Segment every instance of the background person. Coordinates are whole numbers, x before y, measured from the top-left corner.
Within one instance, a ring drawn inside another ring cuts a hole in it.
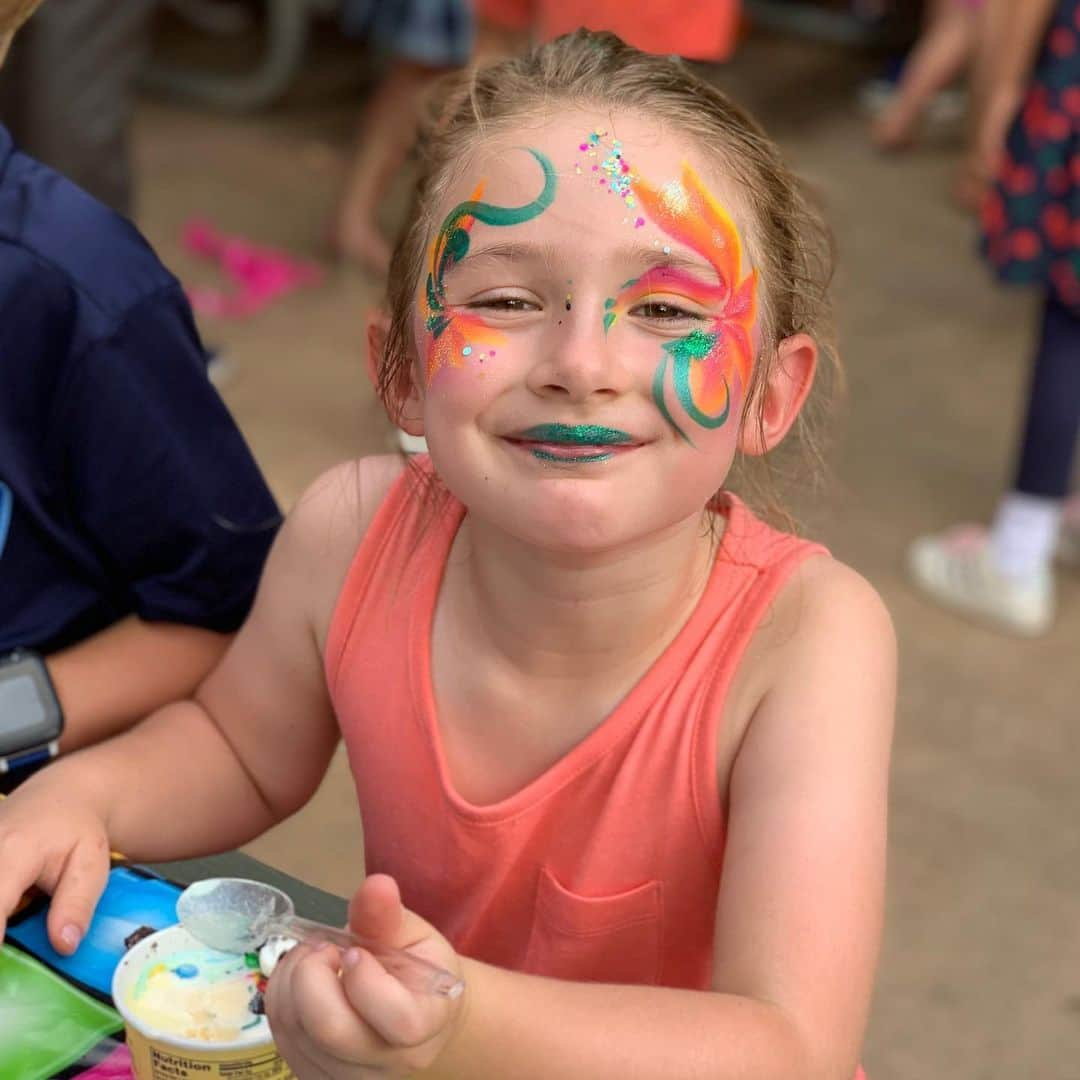
[[[204,353],[183,290],[131,224],[53,171],[20,151],[0,126],[0,598],[0,657],[28,649],[52,681],[37,688],[57,696],[66,722],[60,749],[73,750],[127,727],[167,702],[190,693],[221,656],[247,612],[279,518],[276,504],[231,416],[207,377]],[[2,685],[16,670],[0,661],[0,742],[11,754],[40,751],[42,747],[6,745],[5,732],[17,741],[20,719]],[[0,55],[34,4],[0,0]],[[7,788],[26,774],[18,769],[2,777]]]

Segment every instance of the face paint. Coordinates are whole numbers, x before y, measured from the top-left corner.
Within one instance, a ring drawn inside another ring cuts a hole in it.
[[[636,211],[637,203],[632,186],[633,176],[629,165],[624,158],[621,141],[616,139],[609,144],[604,141],[608,132],[593,131],[578,146],[578,151],[585,155],[584,166],[580,159],[575,166],[575,172],[579,175],[586,173],[592,175],[599,185],[620,198],[628,211]],[[635,214],[633,218],[634,225],[639,228],[645,225],[645,219]]]
[[[539,196],[521,207],[501,207],[482,202],[483,184],[478,185],[469,200],[458,205],[448,214],[430,247],[426,282],[419,301],[426,329],[430,335],[427,353],[427,374],[428,384],[442,369],[462,366],[465,360],[475,355],[481,360],[495,355],[495,346],[504,343],[503,335],[485,325],[481,316],[447,306],[444,279],[449,268],[463,260],[468,253],[472,226],[477,221],[494,226],[518,225],[536,217],[552,204],[556,189],[556,174],[550,161],[543,153],[530,148],[529,152],[541,167],[544,177],[544,184]]]
[[[674,268],[663,268],[641,278],[642,282],[651,277],[654,290],[657,275],[663,275],[666,286],[710,306],[722,305],[721,314],[709,320],[709,331],[698,329],[664,346],[665,354],[654,376],[653,397],[663,416],[687,442],[691,441],[674,420],[667,407],[664,390],[669,362],[675,393],[684,411],[695,423],[710,430],[722,426],[728,418],[733,380],[742,391],[748,387],[753,359],[752,332],[756,314],[757,270],[738,280],[743,248],[734,221],[706,188],[691,165],[684,162],[681,181],[667,184],[659,192],[635,175],[632,184],[646,215],[671,238],[685,244],[710,262],[717,274],[718,285],[707,285]]]
[[[603,323],[605,335],[614,323],[619,315],[625,313],[634,301],[630,290],[650,275],[646,274],[639,278],[630,279],[621,285],[617,296],[613,298],[605,298],[604,307]],[[652,287],[642,289],[642,296],[653,291]]]

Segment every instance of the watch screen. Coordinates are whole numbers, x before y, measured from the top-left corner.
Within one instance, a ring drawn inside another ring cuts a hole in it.
[[[41,701],[36,680],[27,674],[0,680],[0,753],[6,746],[19,747],[34,739],[36,733],[41,732],[43,737],[50,734],[43,730],[49,715]]]

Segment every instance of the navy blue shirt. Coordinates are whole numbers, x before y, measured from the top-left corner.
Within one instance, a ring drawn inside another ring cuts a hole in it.
[[[14,149],[8,132],[0,125],[0,652],[22,645],[48,652],[72,644],[133,613],[146,620],[180,622],[222,631],[236,630],[248,611],[280,514],[231,415],[207,377],[206,360],[183,290],[133,226],[48,168]]]

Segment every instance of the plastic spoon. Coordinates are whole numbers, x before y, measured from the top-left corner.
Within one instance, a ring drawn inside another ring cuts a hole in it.
[[[258,950],[271,935],[285,935],[300,941],[327,941],[342,948],[361,947],[368,951],[404,985],[413,991],[455,998],[463,992],[464,982],[459,977],[409,952],[376,943],[352,933],[298,916],[289,896],[275,887],[256,881],[234,878],[216,878],[193,883],[184,890],[177,902],[177,914],[184,928],[206,946],[223,952],[246,953]]]

